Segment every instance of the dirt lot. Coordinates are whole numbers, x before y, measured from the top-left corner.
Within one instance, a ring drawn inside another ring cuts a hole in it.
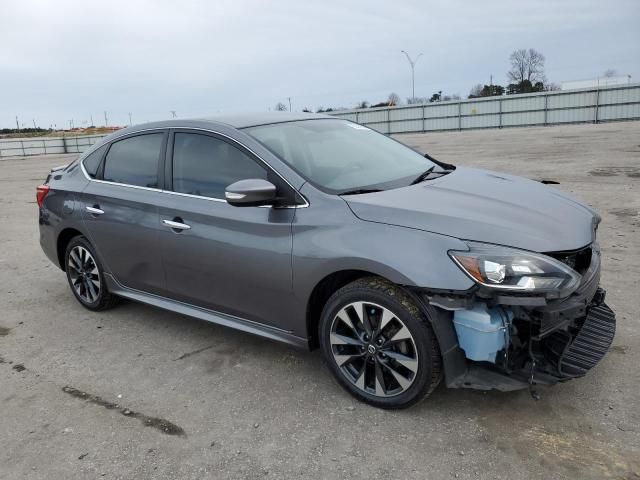
[[[38,244],[35,189],[50,167],[73,160],[69,155],[0,160],[0,446],[0,479],[47,478],[364,478],[371,479],[509,478],[513,479],[610,478],[640,478],[640,348],[638,309],[640,264],[640,122],[406,135],[400,139],[448,162],[505,171],[537,179],[550,179],[596,208],[604,218],[598,235],[604,252],[603,284],[620,323],[611,353],[585,378],[541,391],[541,401],[534,402],[527,392],[503,393],[438,389],[429,400],[407,411],[386,412],[356,402],[331,379],[319,352],[307,353],[238,332],[135,303],[126,303],[111,311],[95,315],[82,308],[71,295],[63,273],[47,261]]]

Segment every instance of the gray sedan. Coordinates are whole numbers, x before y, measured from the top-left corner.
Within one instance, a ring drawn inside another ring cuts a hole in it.
[[[65,271],[73,295],[87,309],[97,311],[112,307],[123,297],[306,348],[321,348],[331,371],[340,384],[358,399],[383,408],[404,408],[429,395],[443,379],[448,387],[511,390],[555,383],[584,375],[604,356],[615,334],[615,318],[599,285],[600,255],[596,234],[600,218],[593,210],[558,189],[519,177],[446,164],[356,123],[321,115],[274,113],[159,122],[122,129],[106,138],[69,165],[53,169],[37,191],[41,246],[51,261]]]

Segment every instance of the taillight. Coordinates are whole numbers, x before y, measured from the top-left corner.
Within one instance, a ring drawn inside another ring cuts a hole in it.
[[[37,186],[36,196],[36,200],[38,205],[38,207],[42,207],[43,202],[45,198],[49,192],[50,188],[48,185],[41,185]]]

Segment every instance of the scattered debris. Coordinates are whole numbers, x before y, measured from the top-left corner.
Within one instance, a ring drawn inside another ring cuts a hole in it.
[[[205,347],[195,350],[191,352],[185,353],[174,359],[174,361],[181,360],[197,354],[207,350],[213,348],[214,345],[210,345]]]
[[[74,397],[110,410],[118,409],[121,414],[131,418],[135,418],[139,420],[146,426],[152,427],[168,435],[181,436],[186,436],[185,431],[180,427],[167,420],[161,418],[151,417],[127,408],[122,408],[116,403],[109,402],[98,396],[86,393],[69,386],[64,386],[62,391]]]
[[[605,166],[607,167],[602,167],[589,171],[589,174],[593,176],[612,176],[625,175],[630,178],[640,178],[640,168],[632,166],[627,167],[621,166]]]
[[[617,425],[617,429],[624,432],[633,432],[635,431],[632,427],[625,425]]]
[[[638,210],[633,208],[617,208],[619,209],[614,209],[609,212],[610,213],[616,216],[621,217],[631,217],[638,216]]]
[[[17,364],[12,367],[12,368],[18,372],[21,372],[27,369],[26,368],[23,364]]]
[[[4,336],[8,335],[11,330],[10,328],[6,327],[4,327],[0,326],[0,336]]]
[[[355,409],[355,407],[353,406],[349,406],[345,407],[345,410],[350,411],[354,411]]]
[[[623,345],[615,345],[610,348],[610,351],[615,353],[622,354],[626,354],[628,347]]]
[[[81,460],[85,458],[88,454],[88,452],[81,454],[78,458],[78,460]]]

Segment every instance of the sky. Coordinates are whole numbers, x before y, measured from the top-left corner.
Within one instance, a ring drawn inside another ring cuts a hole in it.
[[[421,56],[415,67],[416,96],[430,96],[436,91],[465,97],[476,83],[506,84],[510,53],[517,48],[534,48],[546,55],[546,75],[551,82],[596,78],[609,68],[632,76],[633,82],[640,82],[640,0],[541,0],[526,2],[501,0],[463,1],[284,0],[280,1],[235,0],[123,1],[94,2],[63,0],[0,0],[0,127],[15,128],[17,115],[21,126],[68,127],[71,119],[76,127],[105,124],[104,111],[109,125],[129,125],[129,112],[133,124],[170,118],[173,110],[178,117],[199,117],[220,113],[267,111],[281,101],[295,110],[353,106],[363,100],[376,104],[395,91],[403,100],[411,96],[411,69],[401,50]]]

